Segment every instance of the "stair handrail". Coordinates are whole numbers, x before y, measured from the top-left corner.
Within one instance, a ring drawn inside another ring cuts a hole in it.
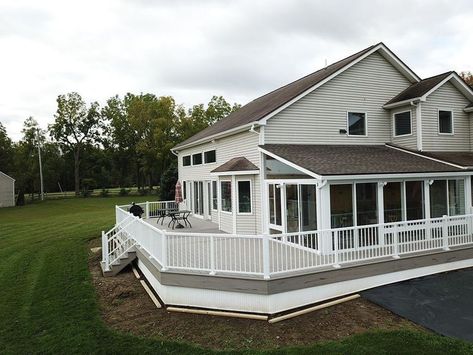
[[[113,227],[108,232],[102,231],[102,262],[104,267],[104,271],[110,271],[110,265],[116,261],[133,247],[136,243],[136,241],[127,247],[125,249],[122,253],[115,257],[112,257],[113,253],[123,245],[125,245],[128,241],[133,240],[128,232],[128,231],[125,229],[137,220],[130,214],[124,219]],[[119,242],[119,246],[110,251],[109,248],[109,242],[114,239]],[[120,231],[125,232],[127,236],[126,240],[122,242],[116,237]]]

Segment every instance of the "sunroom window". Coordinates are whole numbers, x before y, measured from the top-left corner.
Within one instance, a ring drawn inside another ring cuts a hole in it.
[[[439,110],[439,115],[438,119],[439,131],[440,134],[453,134],[453,118],[452,111],[449,111]]]
[[[408,135],[412,133],[411,130],[411,112],[409,111],[405,111],[407,112],[403,112],[394,114],[394,124],[395,136],[397,136]]]
[[[365,136],[366,134],[366,115],[365,113],[355,112],[348,112],[348,135],[353,136]]]
[[[222,181],[221,184],[221,205],[222,211],[229,212],[233,211],[232,210],[232,194],[231,190],[232,186],[231,185],[231,181]]]
[[[241,213],[251,213],[251,185],[250,181],[238,181],[238,212]]]

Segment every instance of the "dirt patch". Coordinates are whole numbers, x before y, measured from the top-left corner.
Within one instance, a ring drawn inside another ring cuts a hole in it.
[[[266,349],[290,346],[306,345],[319,341],[336,340],[370,330],[393,330],[410,328],[421,329],[418,326],[364,299],[359,299],[274,324],[262,321],[168,312],[164,309],[157,309],[129,267],[115,277],[104,278],[101,273],[99,262],[102,254],[90,252],[89,266],[98,296],[102,315],[105,322],[114,329],[140,336],[155,337],[164,340],[187,342],[206,348],[217,349]],[[96,240],[91,243],[90,247],[97,246],[100,242]]]

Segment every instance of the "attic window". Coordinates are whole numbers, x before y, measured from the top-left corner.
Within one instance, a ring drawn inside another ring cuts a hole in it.
[[[356,112],[349,112],[347,113],[347,117],[348,135],[351,136],[366,136],[366,113]]]
[[[442,134],[453,134],[453,115],[452,111],[440,110],[439,109],[438,120],[439,133]]]

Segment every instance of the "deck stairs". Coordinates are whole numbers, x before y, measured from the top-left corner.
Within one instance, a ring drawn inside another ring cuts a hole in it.
[[[110,231],[102,233],[102,260],[101,264],[102,272],[105,277],[114,276],[117,274],[134,260],[136,259],[136,254],[135,249],[136,241],[131,236],[127,229],[134,223],[136,223],[136,219],[131,215],[115,226]]]

